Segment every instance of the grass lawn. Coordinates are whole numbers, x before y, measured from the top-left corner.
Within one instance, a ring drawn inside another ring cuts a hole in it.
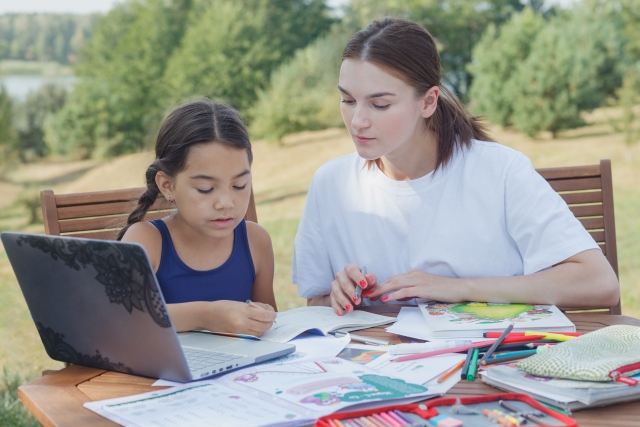
[[[621,134],[613,133],[608,123],[606,109],[589,115],[590,125],[562,133],[555,139],[545,136],[535,140],[509,130],[493,128],[491,133],[497,141],[523,152],[530,157],[536,167],[551,167],[598,163],[601,158],[612,159],[617,239],[623,314],[640,318],[640,220],[640,145],[629,147],[625,145]],[[297,289],[290,282],[293,241],[304,205],[307,188],[315,170],[326,161],[354,151],[353,145],[345,130],[329,129],[324,131],[303,133],[288,137],[280,147],[259,141],[254,144],[254,188],[259,222],[271,233],[275,254],[275,290],[279,309],[284,310],[304,305],[303,299],[297,296]],[[0,171],[0,190],[4,196],[0,200],[0,230],[43,232],[42,224],[28,224],[29,209],[38,210],[37,194],[41,188],[52,188],[58,193],[99,190],[141,186],[145,169],[153,159],[153,153],[144,152],[103,162],[90,161],[61,163],[53,161],[12,167]],[[49,359],[44,351],[4,252],[0,247],[0,364],[25,377],[35,377],[41,369],[58,368],[60,364]]]

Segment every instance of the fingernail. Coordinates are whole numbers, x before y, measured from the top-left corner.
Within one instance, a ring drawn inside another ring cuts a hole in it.
[[[342,310],[338,310],[337,314],[340,316],[342,316],[343,312],[342,314]]]
[[[384,295],[386,296],[382,296],[381,299],[382,301],[386,301],[388,298],[388,296]]]
[[[373,292],[374,291],[369,290],[371,291],[365,291],[361,294],[366,297],[370,296]]]
[[[351,308],[351,307],[348,303],[345,307],[345,308],[348,312]]]
[[[361,280],[359,283],[360,287],[364,289],[367,285],[367,282],[365,280]]]
[[[357,299],[357,297],[353,296],[355,297],[352,297],[353,302],[356,303]]]

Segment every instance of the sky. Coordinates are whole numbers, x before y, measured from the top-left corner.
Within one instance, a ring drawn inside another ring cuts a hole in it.
[[[83,14],[95,12],[99,12],[103,13],[109,11],[113,6],[122,0],[0,0],[0,14],[5,13],[42,13],[46,12],[53,13],[72,13]],[[564,6],[569,6],[577,0],[546,0],[550,4],[558,4]],[[338,6],[345,3],[346,0],[328,0],[328,3],[333,6]]]

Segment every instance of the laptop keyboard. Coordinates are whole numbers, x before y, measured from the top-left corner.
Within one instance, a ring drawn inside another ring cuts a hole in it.
[[[231,361],[245,357],[245,356],[236,354],[224,353],[186,348],[183,347],[183,351],[188,365],[191,371],[197,371],[205,368],[209,368],[220,364],[224,364]]]

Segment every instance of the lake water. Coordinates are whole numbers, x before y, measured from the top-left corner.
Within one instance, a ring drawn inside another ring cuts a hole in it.
[[[15,99],[21,101],[25,99],[28,93],[38,90],[44,83],[53,83],[65,86],[68,90],[76,79],[76,76],[46,76],[24,75],[9,75],[5,76],[0,76],[0,81],[5,87],[10,96]]]

